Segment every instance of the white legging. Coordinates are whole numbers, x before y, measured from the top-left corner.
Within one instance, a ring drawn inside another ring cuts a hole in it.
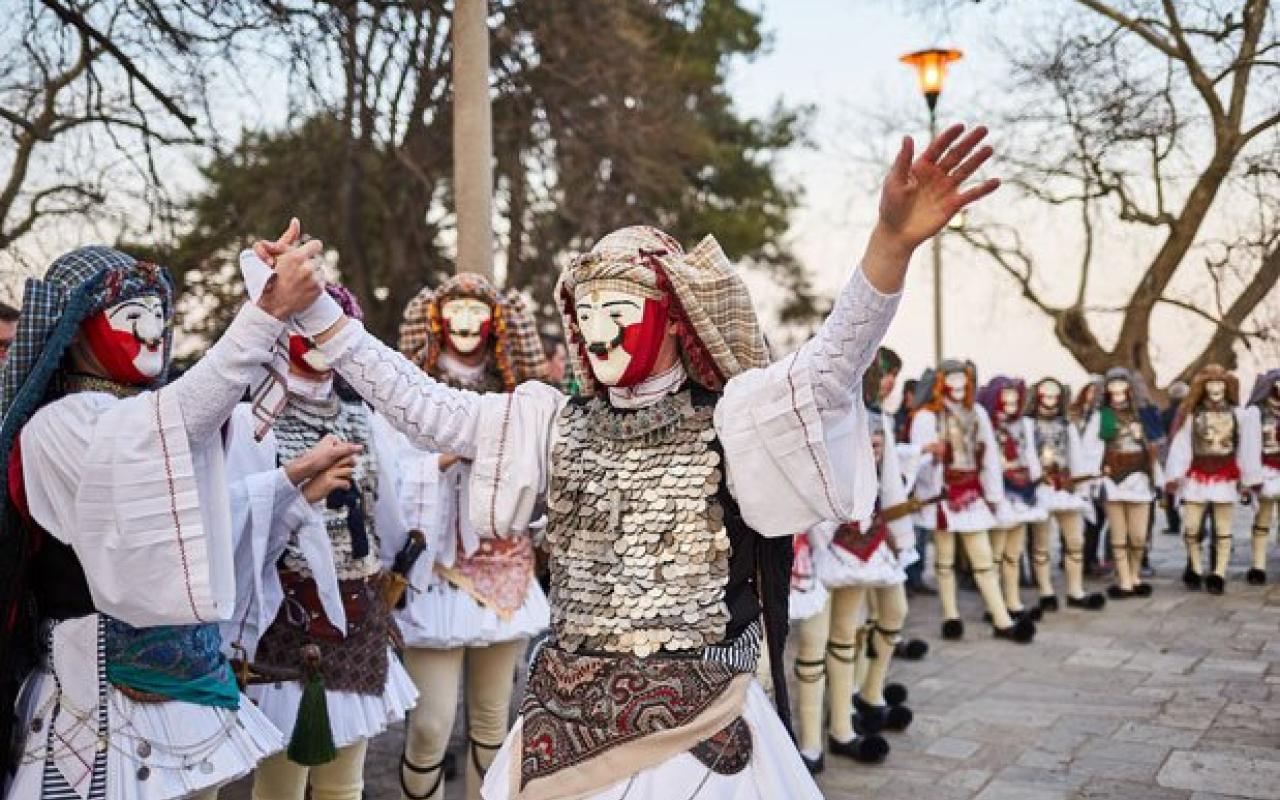
[[[889,666],[907,611],[906,590],[900,585],[884,588],[846,587],[832,589],[827,603],[821,612],[797,624],[798,644],[795,666],[800,749],[812,757],[822,751],[823,701],[825,696],[831,737],[842,743],[854,739],[852,696],[856,683],[860,697],[874,705],[884,705],[883,690]],[[863,600],[874,600],[876,619],[870,633],[874,657],[870,658],[861,681],[856,680],[857,655],[866,648],[862,622],[867,611]]]
[[[1264,498],[1259,501],[1258,511],[1254,523],[1252,539],[1252,567],[1259,570],[1265,570],[1271,527],[1276,516],[1277,508],[1280,501],[1274,498]]]
[[[935,530],[934,535],[936,557],[935,570],[944,619],[949,620],[959,619],[956,578],[954,572],[957,536],[961,539],[970,563],[976,583],[995,626],[1001,629],[1007,628],[1013,624],[1008,612],[995,572],[990,537],[986,531],[957,533],[945,530]]]
[[[1212,513],[1214,528],[1214,549],[1215,557],[1214,574],[1225,578],[1232,551],[1232,527],[1235,509],[1234,503],[1215,503],[1183,502],[1184,531],[1183,536],[1192,572],[1203,575],[1202,550],[1198,537],[1199,530],[1206,512]]]
[[[1127,591],[1142,583],[1140,572],[1143,556],[1145,552],[1150,506],[1147,502],[1108,501],[1105,505],[1118,587]],[[1189,513],[1184,512],[1184,519],[1189,518]]]
[[[363,772],[368,740],[362,739],[338,750],[335,760],[316,767],[306,767],[290,761],[285,753],[279,753],[262,761],[256,771],[252,792],[252,800],[303,800],[310,781],[312,800],[361,800],[363,789]]]
[[[506,736],[516,663],[526,644],[520,640],[486,646],[443,650],[412,648],[405,652],[405,666],[419,690],[419,703],[410,714],[405,750],[406,766],[402,767],[401,775],[411,797],[438,800],[444,797],[443,760],[454,724],[459,686],[466,674],[465,697],[469,742],[467,760],[467,800],[479,800],[484,771],[492,761]]]
[[[1013,527],[992,529],[990,535],[993,558],[998,561],[1004,600],[1009,612],[1015,614],[1025,610],[1021,600],[1019,583],[1021,558],[1025,550],[1025,528],[1022,524]]]
[[[1067,585],[1067,596],[1074,599],[1084,597],[1083,574],[1084,523],[1082,512],[1075,510],[1054,511],[1049,519],[1032,524],[1032,560],[1038,591],[1042,597],[1055,596],[1051,573],[1050,547],[1052,530],[1052,521],[1056,519],[1063,538],[1064,569]]]

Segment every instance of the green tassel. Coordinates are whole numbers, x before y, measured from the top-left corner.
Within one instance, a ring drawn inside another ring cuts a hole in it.
[[[308,667],[306,680],[287,754],[290,760],[302,766],[313,767],[328,763],[336,758],[337,752],[333,739],[327,706],[325,684],[321,670],[317,663]]]
[[[1104,406],[1100,411],[1099,438],[1104,441],[1110,441],[1116,437],[1118,430],[1118,425],[1116,415],[1113,409]]]

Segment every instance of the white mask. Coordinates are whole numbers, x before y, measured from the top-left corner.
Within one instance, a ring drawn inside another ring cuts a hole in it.
[[[575,300],[575,317],[595,380],[606,386],[631,386],[649,377],[666,334],[666,314],[661,304],[639,294],[615,289],[593,289],[580,291]]]
[[[962,372],[953,372],[946,375],[943,382],[944,390],[946,397],[955,402],[963,402],[965,398],[968,382],[967,375]]]
[[[1226,389],[1226,385],[1223,380],[1208,380],[1205,385],[1205,393],[1208,400],[1215,404],[1221,404],[1225,399]]]
[[[488,337],[492,313],[489,304],[474,298],[456,298],[443,303],[440,313],[445,322],[447,342],[460,354],[467,355],[474,352],[485,343]]]
[[[1016,416],[1019,411],[1019,392],[1013,388],[1006,388],[1001,390],[1000,397],[1000,404],[1002,413],[1006,416],[1011,417]]]
[[[165,365],[164,340],[166,324],[164,306],[160,297],[153,295],[145,295],[113,305],[103,313],[111,330],[120,336],[110,336],[113,341],[112,348],[125,348],[116,352],[125,353],[137,346],[136,354],[129,353],[125,357],[140,376],[147,379],[156,378],[163,370]]]
[[[1055,383],[1050,382],[1042,384],[1039,390],[1039,401],[1040,409],[1046,413],[1054,413],[1060,408],[1061,394],[1060,387]]]
[[[1128,400],[1130,385],[1128,381],[1121,379],[1114,379],[1107,382],[1106,389],[1113,407],[1122,408],[1128,406]]]

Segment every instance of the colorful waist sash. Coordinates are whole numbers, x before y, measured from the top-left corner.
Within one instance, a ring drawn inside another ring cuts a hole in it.
[[[1193,457],[1188,473],[1188,477],[1207,483],[1240,481],[1241,476],[1240,470],[1234,455],[1218,456],[1211,456],[1206,455]]]
[[[747,766],[751,756],[751,734],[741,715],[751,676],[727,664],[695,658],[598,654],[581,656],[548,645],[539,652],[532,666],[521,711],[522,721],[519,758],[513,760],[520,774],[511,778],[519,787],[518,800],[538,800],[592,793],[687,751],[720,774],[734,774]]]
[[[217,626],[212,624],[135,628],[103,614],[107,679],[137,700],[157,702],[175,700],[206,706],[233,709],[239,708],[240,695],[232,670],[221,650],[221,637]]]

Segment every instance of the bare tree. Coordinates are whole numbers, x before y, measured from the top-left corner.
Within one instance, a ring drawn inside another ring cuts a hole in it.
[[[108,199],[125,191],[151,212],[164,212],[169,202],[159,153],[165,148],[194,144],[205,138],[203,68],[208,59],[224,56],[235,33],[253,26],[260,12],[234,1],[196,3],[110,0],[29,0],[7,4],[0,33],[0,127],[9,139],[0,149],[0,250],[16,259],[16,243],[53,223],[100,216]]]
[[[1072,9],[1006,50],[1012,69],[1009,112],[1001,125],[1011,136],[1005,156],[1016,192],[1055,226],[1075,226],[1080,248],[1072,254],[1038,252],[1025,226],[975,221],[959,233],[1016,282],[1029,303],[1051,319],[1058,339],[1084,368],[1094,373],[1119,365],[1135,368],[1154,386],[1152,320],[1166,309],[1208,325],[1207,341],[1179,363],[1175,376],[1184,380],[1209,362],[1235,366],[1235,345],[1275,336],[1277,326],[1262,304],[1280,277],[1280,44],[1276,8],[1266,0],[1073,0]],[[1123,239],[1146,252],[1133,270],[1116,261],[1114,244]],[[1096,301],[1119,283],[1129,292],[1119,303]],[[1052,296],[1055,278],[1074,281],[1068,296]]]

